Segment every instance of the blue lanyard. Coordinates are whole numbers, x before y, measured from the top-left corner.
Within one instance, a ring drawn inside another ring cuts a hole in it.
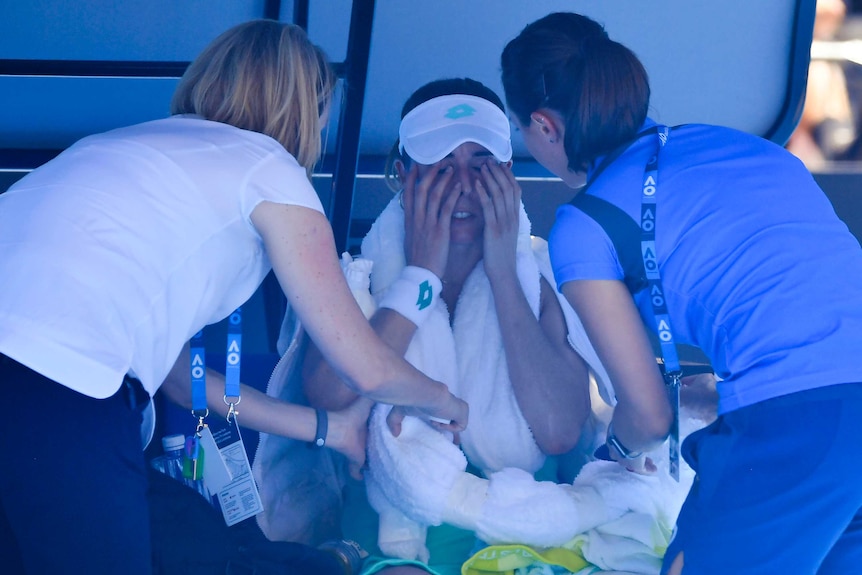
[[[660,126],[657,133],[657,141],[655,153],[648,161],[645,167],[642,196],[641,217],[641,251],[647,283],[647,294],[653,309],[653,314],[664,366],[664,375],[673,412],[673,421],[669,438],[670,460],[670,473],[678,482],[679,478],[679,394],[681,370],[658,264],[655,240],[656,214],[656,200],[658,189],[658,162],[659,156],[669,137],[669,129],[665,126]]]
[[[241,308],[237,308],[228,318],[227,348],[226,357],[225,386],[225,398],[240,398],[240,376],[241,354],[241,346],[242,336],[241,332],[242,322],[242,315]]]
[[[659,153],[667,141],[670,129],[662,125],[657,134],[656,152],[647,163],[644,176],[641,215],[641,250],[647,282],[648,296],[652,305],[666,376],[681,373],[679,361],[658,266],[655,242],[656,210],[656,199],[658,187],[658,159]]]
[[[192,410],[193,415],[201,419],[205,418],[208,414],[206,391],[206,360],[205,347],[202,329],[192,337],[190,346],[191,366]]]
[[[227,418],[229,422],[237,413],[235,408],[240,402],[241,339],[242,314],[240,306],[229,316],[228,323],[224,401],[229,407]],[[191,360],[192,414],[199,420],[198,427],[198,434],[204,425],[204,420],[208,414],[206,391],[206,361],[203,331],[202,329],[191,338],[190,351]]]

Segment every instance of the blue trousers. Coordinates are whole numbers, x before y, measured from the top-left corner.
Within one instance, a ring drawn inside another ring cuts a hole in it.
[[[726,413],[710,426],[692,434],[683,444],[683,456],[698,474],[679,515],[676,535],[665,556],[664,573],[680,551],[684,552],[684,574],[754,574],[845,575],[862,571],[862,384],[855,383],[830,386],[779,397]]]
[[[148,483],[140,432],[142,390],[126,382],[113,397],[98,400],[82,395],[44,377],[0,354],[0,393],[4,399],[5,408],[0,416],[0,547],[4,573],[55,574],[64,573],[146,575],[151,573],[151,548],[149,514],[146,493]]]

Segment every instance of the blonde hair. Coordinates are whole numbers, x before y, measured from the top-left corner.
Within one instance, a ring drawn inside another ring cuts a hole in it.
[[[180,81],[171,101],[171,114],[197,114],[206,119],[265,134],[278,141],[310,174],[321,153],[321,117],[330,105],[335,77],[322,50],[310,42],[304,30],[298,26],[272,20],[253,20],[231,28],[212,41],[190,65]]]

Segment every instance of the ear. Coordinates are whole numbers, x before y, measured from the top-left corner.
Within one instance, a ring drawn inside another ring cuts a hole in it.
[[[552,114],[545,110],[539,109],[530,114],[531,122],[535,124],[540,133],[552,144],[561,140],[562,133],[562,128],[554,114]]]
[[[407,170],[405,165],[401,159],[397,159],[393,162],[393,166],[395,170],[397,179],[399,183],[403,183],[406,179],[407,175]]]

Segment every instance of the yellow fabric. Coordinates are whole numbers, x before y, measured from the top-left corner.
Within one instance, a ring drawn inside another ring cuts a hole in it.
[[[524,545],[497,545],[487,547],[473,555],[462,567],[461,571],[462,575],[486,575],[490,574],[513,575],[515,569],[528,566],[538,562],[554,566],[561,566],[573,573],[592,565],[584,559],[579,547],[573,549],[563,548],[537,549]]]

